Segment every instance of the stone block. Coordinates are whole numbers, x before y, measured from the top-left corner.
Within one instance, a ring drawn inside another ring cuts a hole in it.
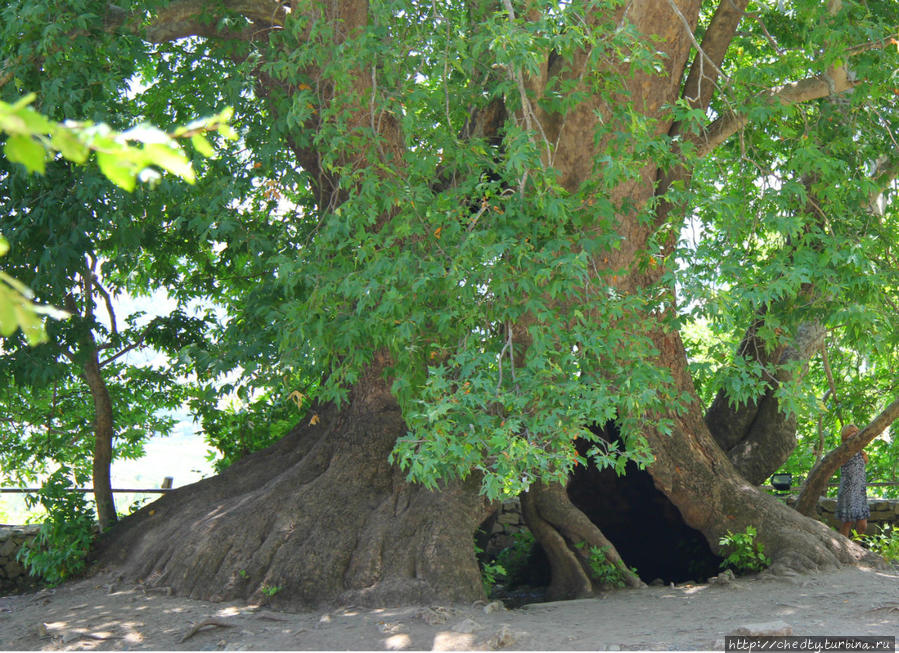
[[[10,562],[5,568],[5,574],[7,578],[11,580],[15,580],[25,575],[25,570],[19,563],[15,562]]]
[[[504,500],[502,503],[500,508],[501,512],[513,512],[520,513],[521,509],[520,504],[518,497],[513,497],[515,498]]]
[[[9,557],[15,555],[21,547],[22,543],[20,539],[15,537],[9,537],[0,547],[0,556]]]
[[[833,513],[836,511],[836,499],[832,498],[824,497],[826,498],[820,498],[817,505],[818,509],[824,512]]]

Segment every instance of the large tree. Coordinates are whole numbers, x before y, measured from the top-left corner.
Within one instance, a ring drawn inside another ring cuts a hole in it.
[[[118,526],[100,549],[101,562],[197,598],[267,597],[286,604],[473,599],[482,593],[471,537],[502,495],[521,494],[526,521],[546,552],[552,569],[551,597],[577,597],[595,589],[586,554],[595,545],[624,560],[574,497],[591,477],[571,473],[585,466],[631,469],[645,464],[655,487],[714,552],[723,533],[753,525],[777,567],[808,568],[861,560],[864,550],[757,489],[756,484],[787,459],[795,432],[795,406],[809,360],[827,329],[847,347],[865,348],[856,315],[864,309],[886,347],[896,347],[896,323],[880,306],[896,301],[894,180],[895,54],[889,39],[899,19],[895,3],[658,0],[573,2],[245,1],[201,2],[183,0],[123,10],[97,3],[90,29],[141,39],[147,49],[174,42],[244,79],[247,102],[260,100],[266,138],[247,130],[247,167],[277,144],[284,156],[277,168],[260,163],[268,190],[285,194],[294,207],[271,207],[294,246],[274,252],[249,242],[250,266],[269,265],[270,277],[258,281],[279,303],[266,314],[276,325],[283,361],[318,381],[308,420],[273,446],[241,460],[219,476],[172,493]],[[728,368],[696,390],[697,367],[681,335],[694,315],[736,340]],[[231,214],[252,216],[259,207],[231,205]],[[685,226],[698,233],[696,243],[681,242]],[[702,397],[721,392],[707,413]]]

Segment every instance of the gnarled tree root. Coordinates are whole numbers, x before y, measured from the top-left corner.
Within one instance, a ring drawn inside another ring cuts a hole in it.
[[[589,596],[601,587],[601,579],[597,578],[590,565],[591,549],[598,547],[603,553],[607,562],[619,570],[622,581],[629,587],[645,586],[638,576],[627,567],[615,547],[589,518],[571,502],[564,487],[559,484],[551,485],[540,483],[521,496],[522,513],[526,523],[546,553],[551,565],[551,579],[546,595],[548,600],[574,599]]]

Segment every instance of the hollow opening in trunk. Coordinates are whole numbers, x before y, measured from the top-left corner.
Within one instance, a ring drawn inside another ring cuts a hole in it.
[[[572,503],[587,515],[613,543],[627,565],[635,568],[642,581],[650,583],[659,578],[665,583],[677,583],[693,580],[702,582],[720,572],[721,558],[713,553],[703,535],[683,522],[679,511],[664,494],[656,488],[649,473],[640,469],[633,463],[628,463],[624,475],[619,476],[611,469],[598,470],[594,464],[576,469],[568,486],[568,493]],[[609,425],[604,428],[594,427],[594,432],[610,442],[621,442],[616,429]],[[589,446],[584,444],[582,456]]]

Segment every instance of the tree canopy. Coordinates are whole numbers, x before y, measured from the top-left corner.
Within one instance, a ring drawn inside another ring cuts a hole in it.
[[[7,268],[45,304],[64,307],[77,318],[48,326],[52,342],[33,349],[4,340],[0,374],[8,380],[3,406],[28,405],[20,424],[65,437],[46,441],[45,455],[54,458],[77,425],[46,420],[62,396],[83,407],[84,399],[59,381],[96,352],[150,344],[171,353],[170,369],[140,370],[111,358],[104,379],[122,392],[112,399],[124,427],[114,434],[121,448],[166,425],[142,420],[164,405],[187,401],[229,461],[275,440],[298,418],[314,426],[328,402],[345,407],[371,373],[387,380],[406,427],[389,454],[409,480],[433,489],[472,477],[490,501],[568,479],[579,466],[649,466],[661,455],[655,437],[688,442],[706,405],[708,428],[741,474],[757,485],[779,464],[807,471],[847,421],[866,423],[897,396],[899,282],[896,145],[899,6],[892,2],[833,0],[686,2],[417,1],[317,2],[150,0],[121,8],[97,1],[14,0],[0,11],[0,99],[9,102],[31,90],[35,108],[50,121],[90,121],[138,136],[147,121],[167,131],[233,106],[237,139],[216,146],[187,127],[196,183],[156,179],[152,188],[133,184],[137,163],[96,148],[99,170],[75,171],[59,157],[38,156],[33,136],[4,135],[9,160],[0,164],[1,230],[10,243]],[[118,292],[146,294],[160,288],[179,308],[146,324],[135,317],[122,329],[97,320],[95,309]],[[775,442],[764,460],[735,433],[754,424]],[[884,439],[874,445],[876,475],[895,468],[896,446]],[[218,399],[233,390],[243,402],[238,412],[222,412]],[[158,158],[148,162],[181,173],[185,162]],[[614,424],[618,439],[599,435],[605,424]],[[65,158],[68,141],[50,140]]]

